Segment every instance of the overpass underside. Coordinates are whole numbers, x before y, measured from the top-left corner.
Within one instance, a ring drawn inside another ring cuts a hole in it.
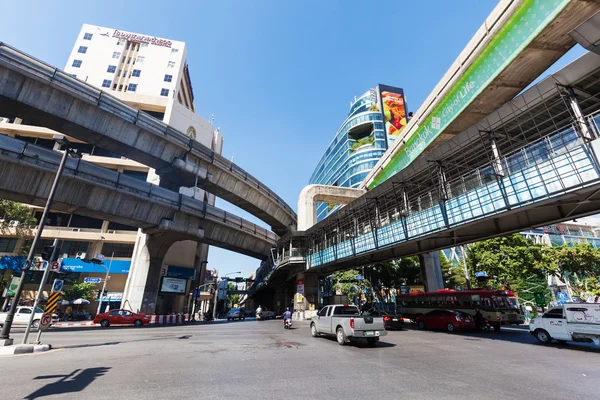
[[[600,57],[590,53],[559,72],[541,82],[477,123],[413,162],[410,166],[306,232],[308,253],[306,266],[325,274],[354,267],[438,250],[553,222],[558,222],[596,213],[600,210],[599,131],[597,122],[600,109]]]

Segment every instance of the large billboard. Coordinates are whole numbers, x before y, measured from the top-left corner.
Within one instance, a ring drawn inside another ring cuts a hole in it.
[[[184,294],[186,289],[186,280],[177,278],[164,277],[162,281],[161,287],[160,291],[164,293],[173,293]]]
[[[388,148],[389,148],[407,124],[407,120],[406,103],[403,89],[384,85],[379,85],[380,103],[380,108],[382,112],[384,120],[387,144]]]

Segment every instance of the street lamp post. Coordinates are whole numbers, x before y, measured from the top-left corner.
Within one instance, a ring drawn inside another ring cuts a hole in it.
[[[10,332],[16,310],[23,288],[25,282],[24,275],[30,268],[35,254],[36,248],[41,236],[43,230],[45,226],[46,218],[51,206],[62,174],[69,155],[78,158],[82,157],[69,147],[70,143],[63,135],[54,135],[53,138],[57,143],[65,147],[60,163],[50,190],[46,204],[43,212],[26,261],[22,269],[22,277],[16,289],[10,309],[6,317],[4,324],[0,333],[0,345],[11,345],[13,341],[10,337]]]
[[[114,252],[112,252],[111,259],[108,267],[102,264],[101,265],[106,269],[106,273],[101,293],[99,297],[99,303],[97,311],[97,315],[101,313],[102,299],[104,297],[104,293],[106,286],[107,281],[109,277],[109,272],[112,265],[112,262],[114,258]],[[109,299],[109,307],[110,305],[110,297]]]
[[[215,278],[216,285],[215,286],[215,295],[213,309],[213,320],[216,320],[216,311],[218,299],[218,297],[220,282],[218,282],[218,272],[217,270],[217,275]],[[227,275],[236,274],[240,274],[241,272],[242,271],[239,271],[235,272],[231,272],[224,275],[223,277],[226,277]]]
[[[188,320],[196,321],[195,320],[195,312],[197,304],[197,297],[195,297],[195,293],[199,288],[199,284],[202,268],[202,264],[208,265],[208,261],[201,261],[200,264],[200,269],[195,280],[195,284],[192,291],[192,298],[190,302],[191,303],[189,307],[188,308],[189,312],[188,313]]]

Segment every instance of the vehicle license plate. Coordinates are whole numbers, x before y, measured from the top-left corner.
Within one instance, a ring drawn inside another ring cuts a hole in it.
[[[373,331],[366,331],[365,334],[367,336],[374,336],[375,334],[375,332]]]

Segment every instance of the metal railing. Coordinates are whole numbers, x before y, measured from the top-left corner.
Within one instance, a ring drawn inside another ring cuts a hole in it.
[[[246,232],[274,243],[279,237],[268,230],[218,208],[201,201],[126,175],[82,160],[69,158],[66,163],[64,176],[86,180],[94,184],[127,192],[129,194],[142,198],[197,216]],[[19,159],[21,163],[25,162],[36,167],[50,171],[55,171],[59,163],[60,153],[43,147],[33,145],[4,135],[0,135],[0,147],[2,151],[1,158]]]

